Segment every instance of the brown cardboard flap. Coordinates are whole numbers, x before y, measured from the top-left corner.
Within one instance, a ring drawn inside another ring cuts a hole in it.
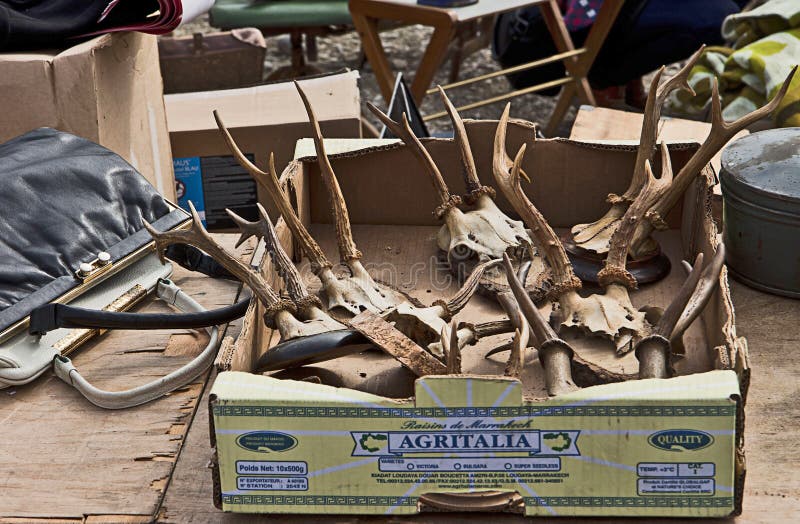
[[[35,53],[7,53],[0,55],[0,90],[3,94],[0,109],[4,117],[0,123],[0,140],[4,141],[39,127],[51,127],[80,136],[98,143],[120,155],[140,172],[167,198],[174,200],[175,190],[172,172],[172,158],[167,130],[156,41],[156,36],[133,32],[103,35],[61,51],[47,51]]]
[[[637,148],[628,145],[592,144],[560,139],[533,139],[529,126],[511,123],[508,129],[508,152],[513,155],[524,142],[528,145],[523,166],[534,182],[523,187],[553,227],[565,227],[599,218],[609,207],[606,201],[607,193],[623,193],[627,187]],[[439,223],[431,213],[435,207],[435,194],[429,178],[403,144],[395,143],[364,149],[368,141],[355,141],[359,151],[330,155],[331,162],[341,185],[353,223],[386,224],[435,225]],[[451,193],[460,194],[464,192],[460,161],[451,140],[431,139],[423,142],[442,173]],[[472,145],[477,169],[483,183],[494,186],[491,171],[491,151],[496,123],[491,121],[474,121],[467,127]],[[326,193],[313,157],[304,156],[301,160],[314,175],[310,177],[310,206],[312,210],[312,222],[330,222]],[[670,149],[674,170],[678,170],[696,148],[696,144],[674,144]],[[666,219],[672,227],[680,226],[681,204]],[[516,215],[509,203],[499,194],[497,200],[499,207],[512,216]]]

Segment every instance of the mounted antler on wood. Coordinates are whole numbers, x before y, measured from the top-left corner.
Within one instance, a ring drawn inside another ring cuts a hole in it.
[[[634,308],[628,292],[637,287],[636,279],[626,269],[628,251],[636,229],[643,220],[648,209],[668,192],[673,181],[672,170],[666,146],[662,143],[662,164],[660,178],[655,178],[648,159],[644,163],[646,176],[643,186],[623,215],[611,238],[605,266],[598,276],[605,293],[583,297],[577,292],[581,287],[559,238],[521,188],[521,165],[526,146],[522,146],[509,170],[503,165],[496,165],[494,172],[498,186],[530,229],[534,239],[551,269],[549,298],[558,302],[559,307],[556,312],[561,329],[576,328],[585,335],[602,337],[613,341],[619,353],[624,354],[637,346],[637,355],[647,353],[644,375],[653,374],[651,370],[660,366],[655,357],[649,359],[650,351],[638,349],[645,340],[653,341],[652,334],[664,331],[671,335],[686,303],[682,298],[685,293],[679,294],[675,305],[668,308],[669,316],[651,326],[644,311]],[[685,320],[681,321],[681,329],[685,330],[712,293],[720,271],[722,256],[718,254],[707,275],[706,282],[700,286]],[[617,380],[628,378],[581,357],[575,356],[581,363],[585,362],[594,373]],[[501,128],[505,122],[501,119],[497,135],[502,136]],[[655,345],[650,341],[643,347],[648,348]],[[692,284],[687,299],[695,288]],[[678,317],[672,320],[676,310]]]
[[[687,81],[690,71],[701,55],[705,47],[701,47],[674,76],[668,79],[662,85],[658,85],[665,68],[661,66],[652,81],[645,106],[639,144],[632,177],[628,188],[622,196],[610,194],[608,198],[611,207],[604,217],[591,224],[578,224],[572,228],[573,243],[580,248],[602,254],[608,251],[611,238],[625,212],[646,182],[645,163],[650,161],[656,145],[662,108],[670,93],[677,89],[685,89],[694,94]]]
[[[711,109],[711,129],[708,136],[698,149],[675,176],[669,188],[645,210],[644,220],[640,221],[629,242],[628,253],[634,260],[644,260],[659,252],[659,245],[651,236],[653,231],[666,228],[665,218],[700,172],[728,141],[740,131],[772,112],[780,103],[787,91],[797,68],[793,68],[779,91],[769,103],[731,123],[726,123],[722,116],[721,104],[716,80],[712,86]],[[641,189],[645,179],[645,162],[651,159],[656,141],[661,110],[670,92],[678,88],[691,90],[687,82],[688,74],[702,52],[703,47],[695,53],[678,73],[659,86],[658,82],[663,72],[663,67],[657,74],[651,86],[645,110],[640,139],[633,175],[628,189],[622,196],[608,195],[611,207],[605,216],[590,224],[578,224],[571,229],[572,241],[568,244],[572,255],[582,258],[591,258],[591,253],[600,254],[607,253],[611,247],[611,240],[625,213]]]

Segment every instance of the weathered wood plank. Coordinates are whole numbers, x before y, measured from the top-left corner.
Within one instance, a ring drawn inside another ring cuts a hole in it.
[[[155,515],[202,390],[207,374],[194,383],[151,403],[127,410],[111,411],[95,407],[69,386],[49,372],[30,384],[0,391],[0,424],[3,433],[0,455],[0,516],[28,521],[41,517],[48,522],[71,521],[103,522],[148,521]],[[118,391],[146,383],[186,363],[203,349],[205,337],[188,332],[151,331],[114,331],[104,335],[75,352],[71,357],[84,376],[99,387]],[[212,279],[176,267],[173,280],[208,309],[232,304],[240,287],[236,282]],[[165,307],[148,299],[137,311],[161,311]],[[237,235],[221,235],[221,241],[231,249]]]

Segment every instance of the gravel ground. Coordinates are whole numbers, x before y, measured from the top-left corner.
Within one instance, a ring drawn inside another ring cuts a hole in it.
[[[318,60],[311,64],[324,72],[336,71],[345,68],[360,70],[362,103],[369,101],[383,108],[385,103],[381,95],[373,72],[368,62],[361,67],[360,41],[356,32],[352,31],[344,34],[333,35],[318,39]],[[409,83],[424,51],[424,44],[430,39],[431,29],[420,26],[410,26],[382,32],[381,37],[393,69],[404,73]],[[512,99],[512,116],[545,125],[556,102],[556,97],[545,97],[532,93]],[[509,92],[512,88],[504,76],[448,91],[449,95],[457,107],[493,96]],[[267,37],[267,53],[265,61],[265,75],[290,63],[288,36]],[[473,54],[463,61],[460,75],[461,79],[496,71],[500,67],[492,58],[490,49],[483,49]],[[498,103],[463,112],[464,117],[494,119],[499,117],[504,104]],[[184,35],[200,32],[206,33],[214,31],[208,24],[207,19],[202,19],[177,30],[175,35]],[[428,114],[443,110],[438,96],[429,96],[422,102],[421,113]],[[556,135],[567,136],[574,120],[576,110],[572,107],[560,126]],[[450,130],[449,120],[445,118],[428,122],[429,131],[433,132]],[[441,67],[433,83],[447,83],[450,66],[449,61]],[[378,122],[364,106],[363,113],[377,126]]]

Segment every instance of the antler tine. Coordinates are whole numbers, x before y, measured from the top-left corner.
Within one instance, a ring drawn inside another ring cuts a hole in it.
[[[679,339],[692,323],[703,310],[711,298],[715,290],[719,283],[719,276],[725,260],[725,247],[723,243],[720,243],[710,264],[704,268],[694,292],[688,301],[679,319],[669,335],[670,340]],[[695,268],[690,268],[690,272]]]
[[[656,179],[652,171],[649,160],[645,162],[646,181],[634,201],[628,208],[611,238],[604,268],[598,274],[598,282],[604,287],[611,284],[620,284],[634,290],[638,285],[635,279],[626,269],[628,252],[635,230],[644,219],[649,208],[667,192],[673,181],[671,159],[666,145],[662,140],[661,147],[661,155],[662,165],[660,178]]]
[[[669,339],[686,306],[694,294],[701,277],[704,256],[700,252],[696,258],[691,272],[665,311],[655,327],[654,334]]]
[[[527,145],[523,143],[513,162],[510,174],[504,162],[500,166],[496,161],[493,170],[494,177],[498,186],[525,223],[531,230],[540,252],[551,267],[552,283],[548,296],[557,297],[568,291],[580,289],[581,283],[574,273],[565,250],[558,237],[542,215],[525,194],[520,185],[520,178],[522,174],[521,165]],[[502,120],[498,127],[498,134],[501,134]],[[497,139],[495,149],[497,153]]]
[[[440,219],[450,208],[461,203],[460,197],[451,195],[440,171],[429,153],[411,129],[404,112],[402,118],[402,125],[394,121],[373,104],[368,102],[367,106],[392,132],[403,141],[427,171],[432,181],[438,197],[439,204],[433,214]]]
[[[534,336],[540,345],[549,340],[557,339],[558,337],[553,328],[543,317],[538,309],[533,303],[523,285],[516,276],[510,259],[507,254],[503,254],[503,263],[509,285],[520,310],[530,326]]]
[[[511,345],[511,351],[504,372],[505,376],[507,376],[519,379],[523,374],[525,349],[527,348],[529,339],[529,332],[527,322],[523,318],[523,325],[522,329],[516,329]]]
[[[461,352],[459,343],[457,326],[454,320],[450,324],[443,327],[441,333],[441,341],[447,369],[447,374],[461,374]]]
[[[546,389],[549,395],[553,396],[563,394],[578,389],[572,378],[571,362],[575,352],[568,343],[560,339],[547,321],[533,303],[525,290],[523,285],[514,273],[512,264],[508,256],[504,254],[503,260],[509,285],[520,309],[539,345],[539,359],[545,372]]]
[[[466,279],[464,283],[461,287],[446,304],[439,304],[445,306],[446,310],[450,315],[454,315],[463,309],[477,290],[484,272],[488,269],[497,265],[501,262],[498,258],[477,265]]]
[[[266,250],[272,261],[276,271],[284,281],[289,298],[297,304],[299,309],[304,309],[311,306],[321,307],[321,303],[317,297],[309,294],[300,274],[296,267],[284,249],[279,239],[271,221],[266,211],[261,204],[257,204],[260,217],[259,225],[263,228],[263,236]]]
[[[507,153],[506,145],[507,129],[511,105],[509,101],[505,106],[497,127],[493,148],[493,172],[508,173],[512,168],[514,161]],[[531,181],[527,174],[520,167],[519,173],[529,184]]]
[[[645,162],[651,158],[658,134],[659,124],[663,107],[670,93],[676,89],[682,88],[687,90],[694,96],[694,91],[688,83],[689,74],[706,47],[702,46],[688,60],[684,66],[674,75],[660,85],[660,80],[665,70],[665,66],[660,67],[651,83],[643,115],[643,121],[631,185],[622,198],[633,200],[640,189],[646,181]]]
[[[678,173],[675,177],[674,182],[667,193],[653,205],[650,214],[650,220],[641,224],[637,230],[632,243],[633,253],[638,254],[639,249],[657,225],[663,223],[663,218],[682,197],[690,183],[719,150],[727,144],[733,136],[743,129],[771,113],[780,103],[784,97],[795,74],[798,66],[794,66],[780,90],[769,103],[754,111],[730,123],[726,123],[723,117],[718,85],[715,79],[712,84],[711,117],[711,129],[707,137],[700,147]]]
[[[280,308],[285,309],[280,299],[263,278],[219,245],[204,228],[200,218],[193,204],[189,202],[192,219],[192,224],[189,230],[176,230],[165,232],[159,232],[148,223],[144,222],[145,227],[154,239],[158,251],[163,261],[163,253],[167,246],[177,243],[185,243],[201,249],[213,258],[232,274],[251,288],[254,293],[268,309]]]
[[[316,153],[321,175],[328,191],[333,212],[339,250],[342,261],[357,260],[362,259],[362,254],[358,249],[354,241],[347,207],[336,176],[324,147],[324,142],[320,126],[308,97],[297,81],[294,81],[295,86],[304,104],[312,129]]]
[[[252,222],[245,219],[226,207],[226,212],[236,225],[240,232],[240,236],[235,245],[236,249],[244,242],[251,237],[255,237],[258,239],[263,237],[263,230],[260,222]]]
[[[466,186],[468,200],[473,200],[481,194],[487,193],[494,197],[494,190],[487,186],[483,186],[480,181],[475,164],[474,157],[463,121],[460,115],[441,86],[437,86],[439,92],[446,110],[452,123],[454,131],[454,139],[459,148],[461,161],[463,169],[462,173]]]
[[[249,160],[242,152],[227,129],[216,109],[213,114],[219,129],[229,148],[240,165],[245,168],[257,183],[266,190],[279,212],[284,218],[289,228],[305,253],[309,258],[315,271],[320,269],[332,267],[319,246],[302,223],[292,207],[279,182],[275,165],[274,154],[270,153],[269,164],[269,173],[262,171]],[[287,166],[287,170],[297,168],[298,164],[292,162]]]

